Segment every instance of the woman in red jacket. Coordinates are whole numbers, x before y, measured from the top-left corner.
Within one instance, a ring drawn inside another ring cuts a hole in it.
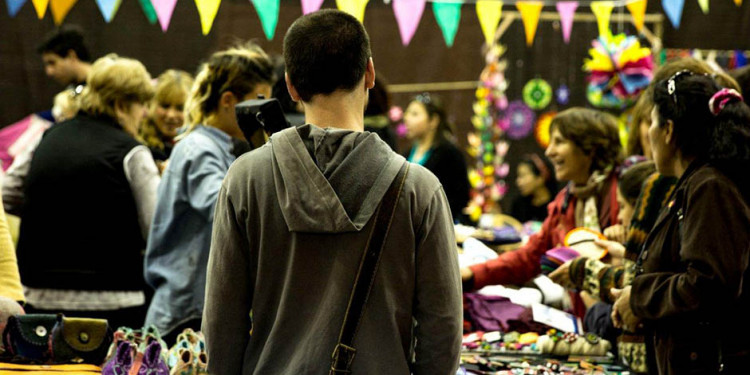
[[[528,243],[516,251],[501,254],[498,258],[460,270],[466,291],[496,284],[525,284],[540,273],[540,259],[546,251],[561,245],[567,232],[576,227],[586,227],[600,232],[607,227],[617,223],[618,206],[616,202],[617,177],[614,169],[622,158],[617,126],[614,118],[602,112],[583,108],[571,108],[557,115],[550,125],[550,143],[545,153],[554,166],[556,176],[559,181],[568,181],[567,185],[548,206],[548,214],[540,231],[530,237]]]

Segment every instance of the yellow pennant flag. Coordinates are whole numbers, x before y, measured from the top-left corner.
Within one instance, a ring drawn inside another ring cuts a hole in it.
[[[612,1],[600,1],[591,3],[591,8],[597,20],[598,28],[600,35],[607,35],[609,32],[609,27],[610,19],[614,4]]]
[[[61,25],[63,21],[77,1],[78,0],[50,0],[50,7],[53,18],[56,25]]]
[[[522,2],[517,2],[516,6],[521,15],[525,30],[527,46],[531,46],[534,39],[543,4],[542,2],[534,1],[524,1]]]
[[[707,0],[698,0],[699,5],[701,9],[704,14],[708,14],[709,12],[709,1]]]
[[[363,22],[365,12],[365,8],[369,0],[336,0],[337,8],[342,11],[350,14],[356,18],[361,22]]]
[[[43,19],[46,13],[47,8],[49,3],[49,0],[32,0],[32,2],[39,19]]]
[[[742,0],[734,0],[734,3],[737,5],[735,6],[741,7],[742,3]]]
[[[221,0],[195,0],[196,5],[199,12],[203,35],[208,35],[212,27],[212,25],[217,15]]]
[[[641,31],[644,25],[644,19],[647,6],[647,0],[637,0],[626,5],[633,18],[633,22],[636,27],[638,31]]]
[[[494,42],[495,35],[502,13],[502,2],[494,0],[478,0],[476,4],[476,9],[478,17],[487,45],[491,46]]]

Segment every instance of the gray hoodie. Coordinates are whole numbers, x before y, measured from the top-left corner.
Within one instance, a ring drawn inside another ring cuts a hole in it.
[[[277,133],[267,145],[238,159],[227,173],[217,202],[207,280],[203,323],[211,375],[238,374],[327,374],[361,256],[364,251],[375,210],[404,161],[374,134],[304,125]],[[454,375],[458,365],[462,328],[462,299],[455,241],[449,207],[440,183],[429,171],[413,163],[408,173],[354,345],[357,350],[352,369],[354,374],[409,374]]]

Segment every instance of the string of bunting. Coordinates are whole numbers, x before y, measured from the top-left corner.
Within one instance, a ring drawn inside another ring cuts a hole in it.
[[[527,45],[532,46],[542,8],[546,6],[555,6],[560,16],[564,41],[568,43],[573,24],[573,15],[582,6],[588,6],[597,18],[600,34],[608,28],[610,16],[614,8],[626,7],[633,17],[633,21],[639,31],[643,28],[647,0],[573,1],[469,0],[431,0],[433,13],[448,47],[452,45],[459,27],[461,15],[461,6],[474,4],[487,45],[491,45],[501,17],[503,5],[514,5],[521,14],[526,35]],[[403,45],[409,44],[419,25],[427,0],[383,0],[392,5]],[[164,33],[168,30],[177,0],[138,0],[140,7],[151,24],[159,23]],[[280,0],[249,0],[257,12],[266,38],[270,40],[274,37],[279,15]],[[30,0],[39,19],[44,18],[48,7],[51,11],[55,24],[61,25],[78,0]],[[193,0],[198,11],[203,34],[207,35],[210,31],[221,4],[221,0]],[[336,7],[353,15],[362,22],[369,0],[336,0]],[[673,26],[679,28],[685,0],[661,0],[664,11]],[[109,23],[115,17],[123,0],[95,0],[104,20]],[[5,0],[9,15],[14,18],[20,12],[27,0]],[[323,5],[323,0],[300,0],[304,15],[317,10]],[[704,14],[709,14],[709,0],[697,0]],[[742,5],[742,0],[732,0],[738,7]]]

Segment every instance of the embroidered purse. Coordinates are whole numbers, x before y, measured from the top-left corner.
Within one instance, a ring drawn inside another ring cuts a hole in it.
[[[53,329],[50,340],[54,363],[83,363],[99,365],[103,363],[109,347],[113,339],[113,333],[106,320],[100,319],[76,318],[67,318],[62,315],[58,315],[56,324]]]

